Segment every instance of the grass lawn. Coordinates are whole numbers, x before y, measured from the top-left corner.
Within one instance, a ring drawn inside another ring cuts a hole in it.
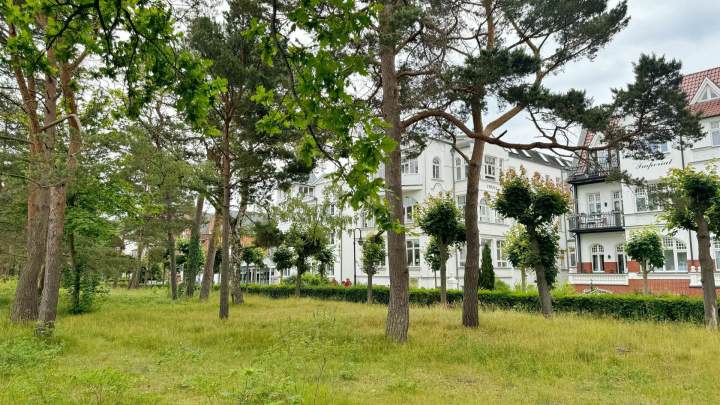
[[[305,299],[273,300],[257,296],[246,296],[246,304],[232,307],[229,321],[217,320],[217,292],[209,304],[192,301],[171,302],[161,290],[124,291],[115,289],[95,313],[79,316],[61,315],[53,340],[32,339],[32,326],[15,326],[8,321],[13,285],[0,283],[0,403],[371,403],[375,404],[446,403],[720,403],[720,336],[693,325],[632,322],[561,315],[549,321],[532,314],[498,311],[481,313],[481,328],[470,331],[459,326],[460,309],[412,307],[410,341],[405,345],[394,345],[383,338],[386,307]]]

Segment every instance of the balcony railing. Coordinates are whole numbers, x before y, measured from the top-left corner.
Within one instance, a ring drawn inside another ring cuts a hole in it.
[[[597,159],[591,159],[579,162],[575,167],[571,169],[569,180],[570,183],[579,183],[605,179],[609,175],[614,172],[618,171],[620,167],[618,158],[616,154],[613,154],[608,157]]]
[[[624,214],[620,211],[613,211],[613,212],[581,214],[576,214],[569,216],[569,229],[574,232],[591,231],[597,231],[624,227]]]

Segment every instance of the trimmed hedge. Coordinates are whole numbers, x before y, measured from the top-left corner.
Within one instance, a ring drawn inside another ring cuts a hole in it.
[[[555,311],[600,316],[606,316],[623,319],[662,321],[675,321],[704,323],[703,299],[689,297],[675,296],[612,295],[610,294],[584,295],[577,295],[557,295],[553,297],[553,307]],[[540,311],[537,293],[504,292],[500,291],[480,291],[478,296],[481,307],[492,309],[504,309],[531,312]],[[367,290],[365,286],[352,286],[347,288],[340,286],[308,286],[301,289],[302,296],[320,299],[354,302],[366,302]],[[258,294],[274,298],[286,298],[294,295],[294,287],[278,285],[265,286],[249,285],[245,287],[248,293]],[[422,305],[432,305],[440,302],[439,290],[431,289],[410,289],[410,303]],[[373,287],[373,296],[376,303],[388,304],[389,288],[382,286]],[[448,303],[462,303],[462,290],[447,290]]]

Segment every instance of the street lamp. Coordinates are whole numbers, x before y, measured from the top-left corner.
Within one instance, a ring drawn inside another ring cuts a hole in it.
[[[357,281],[357,269],[356,248],[356,243],[354,242],[357,242],[361,247],[363,243],[362,234],[362,229],[360,228],[354,228],[353,231],[353,256],[354,262],[353,281],[353,285],[356,285]],[[356,231],[359,231],[359,238],[356,238],[355,235]]]

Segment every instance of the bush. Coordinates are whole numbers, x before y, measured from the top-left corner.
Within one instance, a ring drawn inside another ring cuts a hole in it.
[[[326,286],[331,284],[329,279],[318,274],[304,273],[301,277],[301,281],[303,286]],[[295,284],[296,276],[294,275],[282,279],[282,285],[294,286]]]
[[[698,298],[677,296],[614,295],[608,294],[587,295],[575,294],[569,295],[555,293],[553,297],[554,311],[601,316],[606,316],[623,319],[662,321],[676,321],[702,323],[704,319],[703,300]],[[477,293],[482,308],[513,310],[533,312],[539,311],[539,302],[537,292],[488,291],[484,290]],[[340,286],[302,286],[301,295],[314,298],[364,303],[368,295],[365,286],[352,286],[347,288]],[[249,293],[259,294],[274,298],[285,298],[294,295],[294,287],[290,285],[273,285],[269,286],[249,285],[246,290]],[[410,289],[410,302],[419,305],[430,305],[439,303],[440,299],[439,291],[434,289]],[[374,301],[377,303],[388,304],[389,288],[382,286],[373,287]],[[450,304],[458,304],[462,302],[462,290],[448,290],[447,297]]]

